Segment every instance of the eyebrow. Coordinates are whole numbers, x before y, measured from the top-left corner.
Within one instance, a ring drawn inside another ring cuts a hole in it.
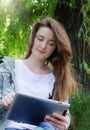
[[[42,34],[38,34],[38,33],[35,35],[39,36],[44,37]]]

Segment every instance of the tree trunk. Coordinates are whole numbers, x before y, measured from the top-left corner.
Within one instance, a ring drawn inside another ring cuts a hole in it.
[[[87,92],[89,91],[90,93],[90,74],[87,73],[84,69],[85,68],[81,68],[80,65],[82,64],[83,60],[87,61],[87,63],[90,69],[90,48],[87,43],[84,43],[84,39],[80,38],[80,41],[78,38],[78,33],[83,20],[83,17],[81,13],[80,14],[81,5],[80,1],[77,1],[77,3],[76,8],[72,9],[71,7],[70,9],[70,6],[64,4],[60,5],[60,3],[57,3],[56,9],[55,12],[55,16],[64,26],[65,27],[71,41],[71,44],[73,52],[73,57],[72,62],[74,66],[75,70],[77,74],[77,79],[80,85],[80,87],[81,87]]]

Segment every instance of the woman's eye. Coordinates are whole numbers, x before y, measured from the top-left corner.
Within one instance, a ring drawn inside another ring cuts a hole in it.
[[[55,46],[55,43],[53,42],[49,42],[49,45],[54,46]]]
[[[37,37],[38,40],[43,41],[43,38],[41,37]]]

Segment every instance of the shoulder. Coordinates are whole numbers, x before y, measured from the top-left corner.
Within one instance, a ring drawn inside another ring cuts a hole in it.
[[[10,64],[14,63],[15,59],[16,58],[6,56],[5,55],[3,59],[2,59],[4,63],[9,63]]]
[[[15,59],[11,57],[5,56],[4,57],[0,62],[0,68],[3,69],[1,68],[5,69],[10,70],[15,68]]]

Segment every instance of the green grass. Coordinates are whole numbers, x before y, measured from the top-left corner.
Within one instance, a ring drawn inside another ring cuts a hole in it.
[[[72,118],[72,122],[70,128],[70,130],[90,130],[90,93],[88,93],[88,94],[80,90],[76,93],[75,94],[72,98],[71,102],[71,106],[70,110]]]

